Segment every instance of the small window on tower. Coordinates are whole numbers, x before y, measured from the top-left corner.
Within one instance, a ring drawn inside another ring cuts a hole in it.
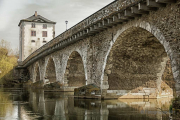
[[[36,31],[31,31],[31,36],[36,36]]]
[[[35,42],[35,40],[31,40],[31,42]]]
[[[42,31],[42,37],[47,37],[47,31]]]
[[[35,28],[35,23],[32,23],[32,28]]]
[[[46,43],[46,41],[44,37],[43,39],[43,43]]]
[[[43,29],[47,29],[47,24],[43,24]]]

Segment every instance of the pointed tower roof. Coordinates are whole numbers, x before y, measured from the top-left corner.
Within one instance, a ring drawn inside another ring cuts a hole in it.
[[[40,15],[37,14],[37,11],[35,11],[35,14],[30,17],[29,17],[25,19],[20,20],[19,24],[17,25],[20,26],[21,22],[25,21],[28,22],[32,22],[45,23],[49,23],[56,24],[56,22],[54,22],[45,18]]]

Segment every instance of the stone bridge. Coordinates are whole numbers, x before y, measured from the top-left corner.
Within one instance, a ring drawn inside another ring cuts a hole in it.
[[[33,82],[40,81],[40,80],[45,82],[45,78],[50,80],[50,82],[59,81],[63,86],[63,91],[72,90],[74,88],[89,84],[94,83],[100,87],[102,95],[119,95],[123,98],[140,98],[145,95],[147,95],[151,98],[168,97],[172,97],[173,93],[180,94],[180,24],[180,0],[116,0],[115,1],[106,6],[58,36],[34,52],[27,58],[23,62],[19,64],[19,68],[27,68],[30,74],[30,78]]]

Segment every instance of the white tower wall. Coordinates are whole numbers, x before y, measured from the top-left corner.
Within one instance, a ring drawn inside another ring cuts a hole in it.
[[[19,58],[21,62],[22,61],[25,60],[29,55],[42,46],[54,38],[55,28],[55,24],[47,23],[30,22],[22,22],[20,26],[20,56]],[[42,31],[47,31],[47,37],[43,37],[42,34],[43,34]],[[36,36],[31,36],[31,31],[36,31]],[[43,28],[43,24],[46,24],[47,26],[47,28],[45,29]],[[32,23],[35,23],[35,28],[32,28]],[[45,42],[42,41],[47,41]]]

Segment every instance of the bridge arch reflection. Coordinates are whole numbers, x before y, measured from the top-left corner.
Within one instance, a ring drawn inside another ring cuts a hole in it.
[[[65,93],[47,93],[42,90],[40,91],[30,91],[29,104],[26,104],[25,109],[23,110],[33,111],[31,112],[36,113],[36,117],[43,117],[43,119],[62,120],[89,120],[93,119],[96,120],[121,119],[128,119],[132,118],[136,120],[151,119],[155,119],[162,120],[160,119],[165,118],[169,117],[169,116],[158,110],[157,107],[167,112],[169,108],[170,103],[170,99],[152,99],[148,101],[145,101],[141,99],[132,99],[112,100],[108,100],[102,101],[98,100],[82,99],[76,99],[73,97],[69,97],[73,94],[67,92]]]

